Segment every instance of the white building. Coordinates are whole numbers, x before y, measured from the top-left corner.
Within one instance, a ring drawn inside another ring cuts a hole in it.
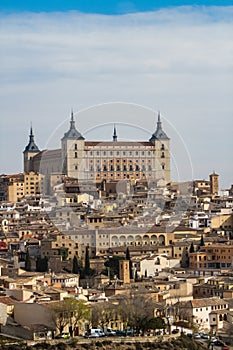
[[[149,276],[153,276],[157,274],[163,270],[168,268],[170,269],[176,267],[180,267],[180,259],[170,257],[166,255],[160,255],[154,254],[150,256],[145,258],[140,261],[140,268],[139,275],[145,276],[145,275]]]

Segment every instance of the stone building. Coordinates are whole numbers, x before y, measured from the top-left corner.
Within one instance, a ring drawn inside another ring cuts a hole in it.
[[[24,171],[35,171],[44,174],[47,179],[47,191],[49,191],[50,176],[57,176],[59,182],[59,175],[65,175],[72,178],[78,178],[79,182],[88,183],[86,182],[101,183],[104,179],[106,182],[115,181],[120,181],[126,179],[149,182],[156,182],[162,178],[166,183],[170,182],[170,140],[162,128],[160,113],[158,115],[157,128],[148,141],[118,141],[116,128],[114,125],[113,137],[112,141],[105,142],[95,141],[87,141],[76,128],[73,112],[72,111],[69,130],[65,133],[61,140],[61,149],[40,151],[34,141],[34,136],[31,128],[30,133],[29,142],[24,151]]]

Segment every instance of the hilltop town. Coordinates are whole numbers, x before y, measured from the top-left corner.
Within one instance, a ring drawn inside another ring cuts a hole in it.
[[[90,329],[101,329],[108,335],[126,335],[132,333],[139,335],[171,334],[181,332],[196,334],[197,338],[215,336],[233,343],[233,186],[223,190],[219,188],[219,175],[214,172],[210,174],[208,180],[199,179],[182,182],[172,182],[170,175],[170,145],[159,115],[156,129],[148,142],[120,142],[117,138],[117,131],[114,126],[112,142],[87,142],[76,128],[72,113],[69,129],[62,139],[62,149],[39,151],[31,128],[29,142],[24,151],[24,172],[17,174],[0,175],[0,332],[4,334],[24,339],[39,340],[48,340],[58,337],[74,337],[91,335]]]

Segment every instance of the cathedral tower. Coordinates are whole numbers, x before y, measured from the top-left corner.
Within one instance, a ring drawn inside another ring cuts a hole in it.
[[[33,131],[31,125],[29,137],[29,142],[25,149],[23,153],[24,155],[24,172],[27,172],[34,171],[32,164],[33,157],[40,152],[40,151],[37,145],[35,144]]]

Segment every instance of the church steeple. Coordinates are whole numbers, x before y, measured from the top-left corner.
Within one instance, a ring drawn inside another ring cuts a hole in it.
[[[33,131],[32,126],[32,124],[30,128],[29,138],[29,142],[27,146],[25,148],[24,152],[39,152],[39,149],[37,145],[35,144]]]
[[[117,142],[117,138],[116,127],[114,123],[113,137],[113,142]]]
[[[84,138],[81,134],[76,128],[75,123],[73,110],[71,110],[70,127],[70,129],[64,134],[63,139],[69,139],[80,140],[84,140]]]
[[[169,140],[168,136],[166,134],[163,130],[162,128],[162,124],[161,120],[160,111],[158,113],[157,127],[156,130],[152,135],[152,136],[149,141],[160,140]]]

